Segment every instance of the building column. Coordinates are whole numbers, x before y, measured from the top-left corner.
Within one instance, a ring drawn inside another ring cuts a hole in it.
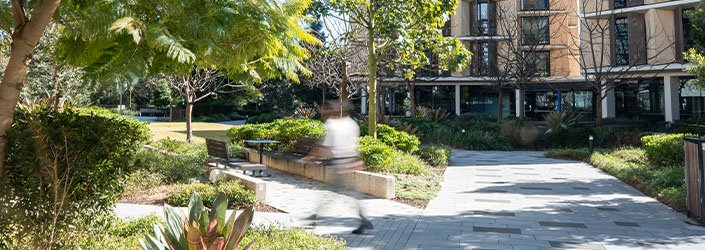
[[[520,105],[523,105],[523,103],[520,103],[520,91],[519,89],[515,89],[515,113],[516,117],[520,117],[521,107]]]
[[[676,76],[664,76],[664,101],[665,105],[664,109],[665,121],[671,123],[675,121],[680,119],[679,91],[678,90],[679,86],[678,77]]]
[[[460,105],[461,107],[460,93],[460,89],[461,89],[459,84],[456,84],[455,87],[455,111],[456,115],[460,115],[461,114]]]
[[[367,106],[368,108],[367,99],[368,92],[367,91],[367,87],[362,87],[361,93],[362,91],[361,98],[361,113],[363,114],[367,114]]]
[[[609,88],[608,90],[603,89],[602,92],[603,99],[601,100],[602,104],[602,118],[612,118],[616,117],[616,102],[614,90],[613,88]]]

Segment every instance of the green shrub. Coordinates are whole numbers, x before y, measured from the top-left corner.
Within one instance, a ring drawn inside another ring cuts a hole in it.
[[[207,148],[205,143],[189,143],[185,141],[172,139],[161,139],[151,144],[151,145],[160,149],[178,154],[192,159],[198,162],[205,163],[209,157],[207,152]]]
[[[162,185],[166,183],[166,177],[161,173],[154,172],[144,169],[139,169],[134,172],[130,174],[126,175],[123,181],[124,190],[122,194],[123,196],[127,196],[133,193],[146,190]]]
[[[175,186],[174,190],[169,192],[168,203],[175,206],[188,206],[189,201],[193,193],[196,192],[200,195],[206,207],[210,207],[213,203],[218,192],[224,192],[226,195],[231,206],[250,205],[257,203],[253,192],[244,188],[239,181],[221,181],[216,184],[204,183],[180,184]]]
[[[144,235],[152,232],[154,228],[154,223],[162,223],[162,219],[158,216],[154,214],[133,219],[122,219],[112,214],[102,218],[92,218],[93,223],[90,225],[86,225],[86,231],[74,238],[76,241],[75,249],[96,249],[127,250],[140,249],[140,245],[139,241]]]
[[[246,121],[247,124],[255,124],[270,123],[277,119],[276,115],[273,113],[265,113],[258,115],[249,117]]]
[[[322,138],[325,134],[325,128],[322,122],[304,118],[302,119],[289,119],[291,120],[281,119],[275,120],[274,122],[261,124],[248,124],[234,127],[228,130],[227,134],[233,143],[240,143],[244,140],[276,140],[281,142],[281,147],[283,151],[291,152],[297,137]],[[269,151],[277,146],[267,145]]]
[[[422,145],[419,149],[415,154],[432,166],[447,166],[449,162],[451,155],[451,147],[444,145]]]
[[[385,163],[380,166],[376,169],[375,168],[376,172],[382,172],[417,175],[420,174],[425,173],[427,169],[423,161],[417,156],[413,155],[400,151],[396,150],[392,150],[392,153]]]
[[[266,250],[287,250],[291,249],[314,250],[324,249],[329,250],[339,250],[346,249],[346,245],[344,240],[326,236],[319,236],[302,228],[291,228],[274,225],[265,226],[259,225],[249,229],[242,242],[248,242],[257,239],[251,249]]]
[[[383,143],[403,152],[412,153],[418,150],[418,146],[420,143],[419,139],[415,136],[402,131],[398,131],[394,128],[387,125],[381,124],[377,124],[377,139]],[[360,124],[361,136],[368,136],[368,127],[366,123]]]
[[[164,176],[164,180],[163,183],[185,182],[192,178],[205,175],[207,169],[203,163],[189,158],[185,159],[180,157],[164,154],[156,151],[145,149],[140,149],[135,157],[135,166],[138,168],[151,173],[158,173]]]
[[[362,136],[359,141],[359,152],[365,164],[367,169],[376,169],[384,165],[392,156],[394,149],[378,140],[376,140],[370,136]]]
[[[654,164],[658,166],[664,166],[683,165],[684,159],[684,153],[683,149],[684,143],[683,141],[684,137],[693,136],[689,134],[665,134],[663,135],[655,135],[645,136],[641,138],[647,158]]]
[[[246,120],[246,117],[236,112],[231,112],[233,113],[228,114],[228,118],[231,120]]]
[[[84,109],[66,108],[60,113],[39,103],[28,107],[20,107],[16,110],[14,119],[5,139],[7,143],[3,174],[6,179],[5,186],[0,186],[0,205],[3,211],[0,215],[0,224],[15,226],[11,227],[0,226],[0,237],[10,234],[24,242],[33,242],[40,246],[45,246],[50,223],[56,225],[57,232],[68,234],[74,230],[70,226],[92,216],[109,213],[123,188],[120,181],[120,177],[135,171],[132,161],[134,153],[149,137],[149,131],[143,123],[114,114],[105,109]],[[56,200],[65,200],[64,209],[57,212],[53,210]],[[55,187],[66,192],[51,192]],[[20,231],[29,233],[24,235],[18,235]],[[54,216],[58,217],[58,221],[53,221]],[[52,247],[63,247],[58,244]]]

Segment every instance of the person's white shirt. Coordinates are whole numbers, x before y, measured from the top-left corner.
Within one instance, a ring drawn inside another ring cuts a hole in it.
[[[343,117],[345,118],[327,119],[325,123],[326,131],[326,135],[322,144],[324,146],[328,147],[331,155],[329,157],[333,159],[356,157],[358,156],[358,152],[359,128],[357,123],[349,117]]]

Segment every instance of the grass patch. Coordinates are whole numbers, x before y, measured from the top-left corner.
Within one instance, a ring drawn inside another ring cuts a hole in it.
[[[442,175],[439,169],[431,168],[424,173],[417,175],[395,174],[389,174],[396,178],[395,186],[396,196],[399,198],[410,200],[430,200],[436,197],[441,188],[440,183],[442,180]]]
[[[344,240],[331,237],[326,237],[318,236],[313,233],[300,228],[288,228],[280,226],[253,226],[246,234],[243,240],[243,245],[257,238],[257,242],[250,249],[267,250],[309,249],[341,250],[346,248]]]
[[[226,134],[228,129],[232,128],[234,126],[222,124],[197,122],[193,122],[192,125],[194,142],[201,143],[205,143],[205,138],[215,139],[225,141],[229,141],[229,138]],[[148,126],[152,133],[154,140],[167,139],[169,138],[186,141],[186,122],[156,122],[148,124]]]
[[[546,151],[545,156],[549,158],[564,159],[571,160],[584,161],[588,161],[590,157],[589,149],[585,148],[577,148],[573,149],[551,149]]]

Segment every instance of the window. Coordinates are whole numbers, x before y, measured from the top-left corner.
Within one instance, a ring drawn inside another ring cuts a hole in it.
[[[616,18],[614,27],[615,35],[615,65],[625,65],[629,64],[629,52],[628,29],[628,23],[627,18]]]
[[[612,0],[614,1],[613,6],[614,10],[615,9],[623,8],[627,6],[626,1],[627,0]]]
[[[494,35],[496,31],[495,22],[496,18],[495,13],[495,2],[478,2],[476,10],[477,11],[476,15],[477,19],[478,35]]]
[[[692,48],[694,48],[694,42],[692,39],[691,34],[691,30],[692,24],[687,16],[686,11],[688,11],[687,9],[682,11],[681,15],[682,19],[683,39],[683,51],[687,51]]]
[[[522,44],[529,44],[534,45],[541,44],[547,44],[550,42],[549,33],[548,17],[543,16],[539,17],[522,17]]]
[[[549,8],[549,4],[548,0],[522,0],[521,2],[522,6],[522,10],[548,10]]]
[[[533,71],[536,75],[541,76],[550,76],[550,51],[539,51],[537,52],[523,52],[524,62],[524,71]]]
[[[479,57],[477,61],[478,65],[477,67],[478,75],[491,75],[491,68],[495,62],[496,52],[496,46],[494,42],[480,42],[477,47],[477,51],[473,54]]]

